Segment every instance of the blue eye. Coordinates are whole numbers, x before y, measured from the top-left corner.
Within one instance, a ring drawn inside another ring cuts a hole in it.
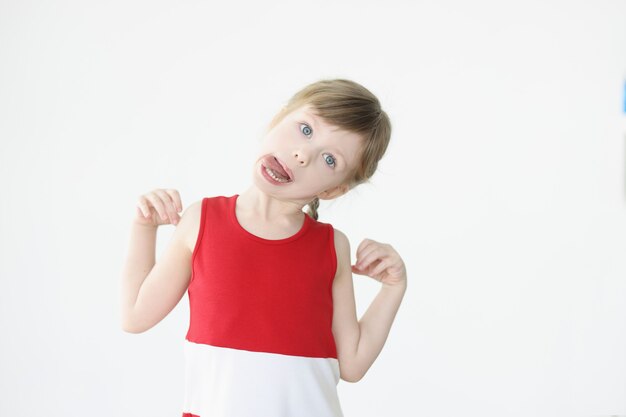
[[[308,138],[312,133],[312,129],[307,125],[303,123],[301,123],[300,126],[304,126],[304,128],[301,128],[302,133],[304,133]]]
[[[326,157],[325,158],[325,159],[328,165],[334,167],[336,165],[336,161],[334,157],[333,156],[329,154],[324,154],[328,156]],[[331,163],[328,162],[330,161]]]
[[[326,155],[324,158],[328,166],[333,167],[333,169],[336,165],[336,159],[330,154],[324,154]],[[301,131],[303,133],[308,137],[310,138],[310,135],[312,135],[312,129],[305,123],[300,123]]]

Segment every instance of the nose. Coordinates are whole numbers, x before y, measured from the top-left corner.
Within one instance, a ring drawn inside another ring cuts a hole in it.
[[[307,164],[308,162],[308,157],[303,150],[295,150],[294,152],[293,150],[293,155],[296,159],[297,160],[299,165],[303,166]]]

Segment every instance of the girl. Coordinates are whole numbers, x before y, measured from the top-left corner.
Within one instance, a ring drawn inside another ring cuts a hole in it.
[[[403,260],[391,245],[365,238],[356,250],[357,265],[351,265],[349,238],[331,225],[317,220],[319,199],[334,199],[370,179],[390,142],[391,125],[377,98],[362,85],[343,79],[317,81],[297,92],[269,124],[253,169],[253,184],[240,195],[207,197],[190,205],[179,219],[183,204],[177,190],[158,189],[139,197],[122,282],[122,329],[132,333],[142,333],[161,321],[188,291],[191,318],[184,345],[186,369],[182,417],[343,417],[336,390],[339,380],[357,382],[364,376],[382,349],[408,284]],[[381,282],[381,290],[361,319],[357,321],[351,273],[369,276]],[[177,224],[174,236],[158,263],[154,264],[156,229],[163,224]]]

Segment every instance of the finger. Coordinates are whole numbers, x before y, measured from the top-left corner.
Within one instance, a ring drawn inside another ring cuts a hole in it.
[[[359,246],[357,250],[357,258],[362,258],[366,255],[376,247],[383,246],[385,246],[385,244],[379,242],[372,239],[364,239]]]
[[[366,239],[362,240],[358,247],[356,251],[356,255],[358,259],[359,258],[361,257],[364,250],[370,245],[372,241],[369,239]]]
[[[370,249],[366,252],[364,252],[364,256],[367,256],[376,250],[378,254],[379,257],[388,257],[392,255],[393,249],[389,244],[387,244],[379,242],[374,242],[374,244],[370,246]]]
[[[362,275],[366,275],[365,271],[362,270],[354,266],[352,266],[352,272],[356,274]]]
[[[352,266],[353,271],[361,275],[369,275],[370,273],[371,264],[370,266],[362,267]]]
[[[178,217],[176,206],[174,201],[168,191],[169,190],[161,189],[157,191],[159,196],[162,198],[165,210],[170,223],[174,224]]]
[[[161,219],[165,221],[168,217],[165,205],[163,201],[163,192],[159,190],[155,190],[154,192],[147,195],[146,198],[149,200]]]
[[[136,206],[137,215],[142,217],[146,218],[149,216],[145,214],[144,214],[142,210],[139,206]]]
[[[146,201],[148,201],[144,195],[143,195],[139,197],[138,202],[138,207],[142,213],[146,218],[150,217],[151,213],[150,208]]]
[[[165,192],[170,196],[172,207],[173,214],[171,214],[172,218],[172,224],[177,224],[181,217],[178,213],[182,210],[182,204],[180,200],[180,196],[177,190],[173,189],[166,189]]]
[[[370,263],[379,258],[382,258],[385,254],[383,248],[377,245],[369,249],[367,253],[361,257],[361,259],[357,261],[357,266],[361,267],[361,269],[365,269]]]
[[[371,245],[368,245],[362,250],[357,254],[357,258],[361,260],[365,259],[367,256],[377,249],[377,246],[373,244],[369,244]]]
[[[181,199],[179,193],[176,189],[169,189],[165,190],[170,196],[175,205],[177,213],[182,211],[182,204]]]
[[[356,252],[356,257],[355,264],[359,264],[360,266],[362,260],[366,254],[370,252],[371,241],[368,239],[366,239],[361,242]]]
[[[387,269],[388,265],[389,264],[385,261],[387,260],[381,260],[379,264],[371,271],[369,275],[376,277],[377,276]]]

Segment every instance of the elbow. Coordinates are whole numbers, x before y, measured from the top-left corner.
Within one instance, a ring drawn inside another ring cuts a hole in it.
[[[127,333],[136,333],[136,332],[129,318],[122,312],[120,323],[121,330]]]
[[[361,373],[350,371],[351,372],[345,371],[347,372],[341,372],[340,377],[342,380],[347,382],[354,383],[358,382],[362,379],[363,375]]]
[[[122,328],[123,331],[127,333],[135,334],[139,334],[144,332],[147,330],[134,327],[127,325],[123,325]]]
[[[127,333],[131,333],[136,334],[134,333],[139,333],[136,329],[132,327],[132,326],[125,322],[124,321],[121,325],[122,332],[123,331]]]
[[[349,376],[351,377],[341,376],[341,379],[344,381],[352,383],[356,383],[360,381],[361,379],[361,377],[355,377]]]
[[[148,329],[145,329],[138,325],[135,314],[133,309],[123,309],[121,313],[121,321],[120,325],[123,332],[134,334],[138,334],[143,332]]]
[[[122,331],[133,334],[142,333],[128,326],[125,325],[121,327]]]
[[[138,316],[132,316],[133,320],[128,317],[122,319],[121,327],[124,332],[136,334],[143,333],[147,331],[156,325],[156,323],[143,320]]]
[[[340,379],[351,383],[355,383],[360,381],[363,377],[363,373],[359,366],[359,362],[353,357],[346,357],[345,355],[339,358]]]
[[[122,331],[127,332],[125,333],[137,334],[142,333],[147,329],[143,329],[138,326],[134,323],[129,320],[122,320],[121,327]]]

